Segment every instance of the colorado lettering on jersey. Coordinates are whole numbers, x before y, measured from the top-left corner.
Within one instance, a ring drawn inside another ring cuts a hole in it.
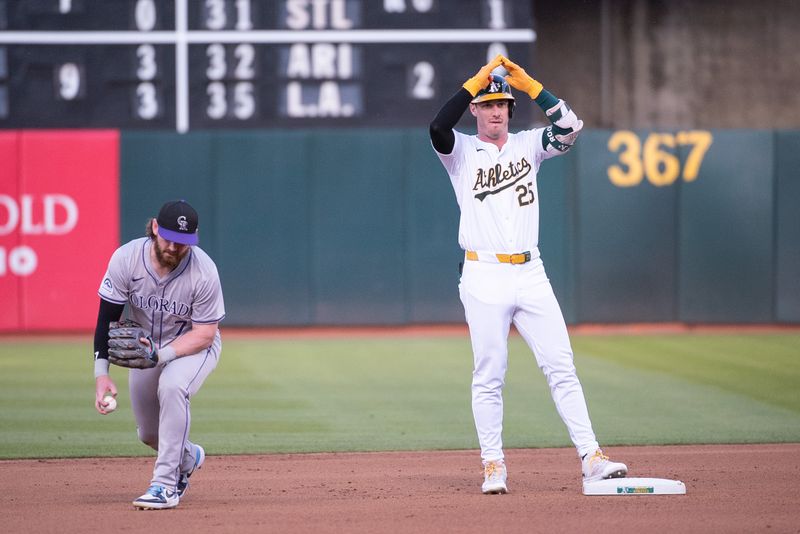
[[[482,202],[487,196],[498,193],[507,188],[512,186],[529,174],[532,168],[531,164],[523,157],[519,162],[510,162],[505,170],[499,163],[494,166],[487,169],[478,169],[473,191],[479,191],[474,197]]]
[[[130,304],[143,310],[152,310],[158,312],[166,312],[173,315],[189,317],[190,310],[190,306],[182,302],[171,300],[155,295],[146,296],[132,293],[129,298]]]

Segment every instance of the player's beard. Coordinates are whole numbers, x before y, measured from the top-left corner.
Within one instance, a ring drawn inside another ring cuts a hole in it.
[[[157,260],[161,266],[173,270],[177,267],[188,252],[189,248],[188,246],[178,254],[174,254],[161,248],[157,238],[153,240],[154,249]]]

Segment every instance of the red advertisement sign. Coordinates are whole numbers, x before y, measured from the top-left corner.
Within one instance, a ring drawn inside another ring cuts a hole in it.
[[[19,247],[19,235],[15,232],[6,229],[8,225],[3,215],[4,209],[0,206],[0,330],[18,330],[21,326],[21,321],[19,305],[20,301],[20,278],[8,275],[9,256]],[[18,136],[17,132],[0,131],[0,194],[12,198],[18,198]]]
[[[98,303],[97,288],[111,254],[119,244],[119,133],[112,130],[26,131],[0,133],[0,303],[0,331],[60,331],[91,330],[95,325]]]

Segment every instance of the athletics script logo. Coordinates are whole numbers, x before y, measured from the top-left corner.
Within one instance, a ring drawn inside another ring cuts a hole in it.
[[[530,173],[532,167],[526,158],[522,158],[519,162],[511,162],[504,166],[498,163],[494,166],[487,169],[480,168],[477,172],[476,179],[473,191],[479,191],[475,194],[475,198],[482,202],[489,195],[493,195],[511,187],[524,178]]]

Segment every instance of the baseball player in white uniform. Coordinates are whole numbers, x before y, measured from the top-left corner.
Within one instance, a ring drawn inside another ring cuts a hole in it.
[[[172,201],[163,205],[157,217],[147,221],[146,236],[130,241],[117,249],[112,256],[99,289],[100,303],[94,342],[96,391],[95,407],[102,414],[108,414],[105,394],[117,395],[117,389],[109,374],[109,322],[119,320],[125,309],[127,318],[139,323],[147,337],[138,340],[152,352],[153,368],[129,369],[130,398],[140,440],[158,452],[149,489],[132,503],[142,509],[174,508],[185,494],[191,474],[204,463],[205,450],[189,440],[190,420],[190,400],[217,365],[222,350],[218,324],[225,316],[221,286],[215,262],[198,246],[198,215],[186,201]]]
[[[582,388],[575,370],[572,351],[564,319],[546,274],[538,248],[539,202],[536,174],[543,160],[567,153],[584,125],[567,104],[547,91],[522,68],[500,54],[483,67],[444,105],[430,125],[432,145],[449,176],[460,208],[459,243],[466,253],[459,289],[470,333],[474,357],[472,388],[472,406],[484,469],[483,493],[507,493],[508,487],[502,440],[503,412],[502,392],[507,366],[509,329],[512,322],[532,351],[548,383],[554,402],[581,459],[584,481],[626,476],[627,466],[611,461],[601,450],[592,428]],[[509,85],[527,94],[542,108],[551,125],[510,134],[508,129],[515,102]],[[467,135],[453,129],[467,108],[477,121],[477,135]],[[500,65],[508,71],[507,77],[491,74]]]

